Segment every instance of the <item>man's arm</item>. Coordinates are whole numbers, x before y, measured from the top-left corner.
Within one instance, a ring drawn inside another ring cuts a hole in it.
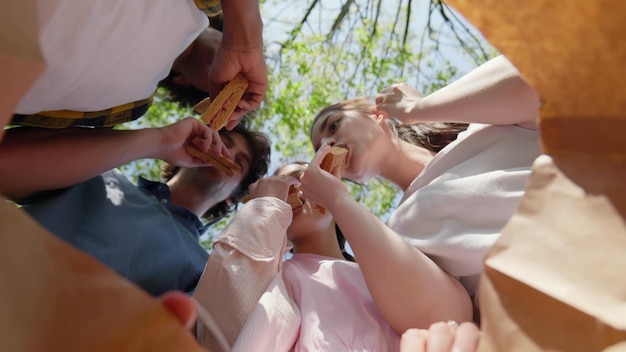
[[[204,151],[208,150],[211,143],[215,142],[214,152],[219,153],[224,149],[218,134],[194,118],[188,118],[166,127],[135,130],[120,130],[73,128],[56,130],[32,128],[16,128],[7,130],[0,147],[0,193],[14,200],[24,199],[38,192],[63,188],[85,181],[103,172],[131,161],[143,158],[158,158],[178,166],[188,167],[195,166],[206,166],[206,163],[187,154],[183,148],[190,137],[199,136],[205,139]]]
[[[291,207],[286,203],[272,197],[263,197],[250,200],[237,214],[233,220],[215,241],[212,252],[193,295],[198,307],[198,341],[212,351],[227,351],[232,349],[246,323],[250,319],[254,309],[271,283],[281,279],[280,272],[282,262],[283,250],[286,244],[286,229],[290,225],[292,217]],[[257,326],[262,330],[264,326]]]
[[[214,98],[219,91],[239,73],[243,74],[249,83],[245,93],[236,110],[231,117],[227,129],[232,129],[241,119],[245,113],[259,107],[267,90],[268,80],[263,51],[263,38],[262,33],[263,25],[258,0],[221,0],[222,10],[224,19],[223,38],[211,68],[210,75],[211,86],[210,93]]]

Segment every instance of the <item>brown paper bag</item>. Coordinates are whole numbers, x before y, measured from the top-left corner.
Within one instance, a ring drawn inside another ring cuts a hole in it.
[[[626,142],[624,136],[626,129],[626,20],[626,2],[619,0],[573,0],[563,1],[541,0],[520,1],[514,0],[447,0],[482,32],[486,39],[510,59],[530,84],[537,90],[542,100],[540,127],[542,146],[545,154],[536,161],[520,208],[503,230],[501,238],[487,255],[480,291],[483,338],[479,347],[480,351],[626,351]]]
[[[186,351],[202,351],[192,335],[159,302],[91,257],[62,242],[37,224],[22,211],[0,197],[0,351]]]
[[[626,184],[616,177],[626,175],[626,162],[617,167],[609,160],[580,155],[576,158],[541,156],[535,163],[527,191],[518,211],[507,224],[500,239],[489,253],[480,291],[483,336],[481,351],[626,351],[626,224],[623,220],[626,212],[625,202]],[[581,176],[580,164],[593,167],[593,171]],[[576,175],[572,180],[564,173]]]

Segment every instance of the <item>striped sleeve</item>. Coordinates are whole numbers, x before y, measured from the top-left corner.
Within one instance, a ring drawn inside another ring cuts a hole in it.
[[[286,203],[270,196],[250,200],[242,207],[234,218],[216,240],[211,254],[193,296],[198,308],[198,341],[205,347],[212,351],[230,351],[255,307],[271,284],[281,277],[280,272],[282,265],[283,250],[286,245],[286,229],[291,224],[292,216],[291,207]]]

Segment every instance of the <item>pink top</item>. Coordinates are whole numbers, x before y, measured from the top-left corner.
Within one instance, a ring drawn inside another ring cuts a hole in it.
[[[295,351],[397,351],[399,347],[399,336],[382,317],[373,301],[357,263],[313,254],[304,253],[295,255],[284,263],[284,271],[293,291],[295,304],[299,307],[301,317],[299,338],[295,346]]]
[[[212,351],[398,351],[400,338],[382,318],[370,295],[357,263],[311,254],[297,254],[287,261],[282,260],[286,245],[286,229],[290,225],[292,213],[288,204],[275,198],[264,197],[251,200],[240,210],[234,219],[215,241],[214,248],[194,295],[198,305],[198,340]]]

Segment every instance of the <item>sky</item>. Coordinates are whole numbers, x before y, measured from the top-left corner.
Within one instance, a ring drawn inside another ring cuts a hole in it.
[[[302,19],[311,0],[304,0],[285,2],[275,1],[265,1],[261,8],[261,12],[264,20],[264,35],[266,42],[280,42],[288,37],[288,32]],[[330,28],[339,8],[344,1],[330,0],[321,0],[309,17],[313,27],[324,28]],[[450,46],[442,45],[440,48],[442,55],[458,68],[460,73],[465,73],[477,66],[467,55],[458,50],[456,43],[450,42]],[[413,32],[421,34],[429,15],[429,0],[413,0],[412,25]],[[462,24],[472,29],[475,35],[484,40],[479,31],[459,14],[455,12]],[[402,0],[384,0],[382,8],[396,9],[398,1],[406,2]],[[443,21],[440,16],[432,16],[431,25],[435,28],[441,28]],[[271,44],[267,50],[272,50]],[[386,12],[391,16],[392,12]]]

